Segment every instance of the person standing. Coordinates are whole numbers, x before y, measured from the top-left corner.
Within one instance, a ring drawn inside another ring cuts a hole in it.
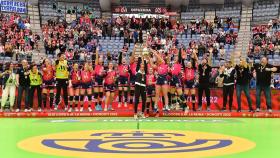
[[[134,118],[137,119],[138,117],[138,113],[137,115],[139,101],[140,95],[142,99],[142,111],[140,115],[141,118],[145,118],[144,111],[145,111],[146,101],[146,75],[148,70],[147,69],[147,63],[143,58],[139,57],[138,59],[136,71],[137,73],[136,72],[135,89],[135,96],[134,113]]]
[[[68,94],[67,90],[68,86],[68,81],[69,75],[68,64],[66,60],[65,61],[65,56],[63,53],[59,53],[58,56],[58,61],[57,59],[55,64],[56,76],[56,97],[54,110],[57,110],[58,106],[60,102],[60,100],[61,88],[63,91],[63,97],[66,111],[68,108]]]
[[[241,112],[241,94],[243,90],[245,94],[249,107],[249,112],[253,112],[252,103],[249,92],[249,84],[252,77],[252,73],[251,75],[247,62],[243,60],[241,60],[239,65],[237,65],[235,66],[236,74],[236,91],[238,107],[237,112]]]
[[[208,66],[207,60],[205,57],[200,65],[199,63],[198,70],[199,77],[198,94],[198,103],[199,111],[201,111],[202,107],[202,100],[203,92],[205,92],[207,104],[207,111],[210,111],[210,88],[209,90],[210,84],[209,80],[211,73],[212,68],[209,64]]]
[[[272,112],[271,99],[271,90],[270,86],[271,82],[271,78],[272,72],[276,72],[277,70],[277,68],[268,63],[268,61],[267,57],[262,57],[261,59],[261,63],[254,64],[254,75],[256,78],[256,109],[257,107],[256,112],[258,112],[260,111],[260,107],[261,101],[260,102],[261,96],[261,92],[264,91],[265,95],[267,108],[268,112]]]
[[[2,112],[6,104],[7,99],[8,99],[9,96],[10,110],[11,112],[14,105],[15,98],[16,86],[16,73],[14,71],[14,65],[11,63],[7,63],[6,66],[5,70],[1,75],[0,73],[0,77],[3,77],[3,90],[2,94],[1,105],[0,112]]]
[[[42,110],[42,88],[41,88],[43,80],[42,78],[42,74],[38,71],[38,69],[37,65],[32,65],[31,68],[29,76],[30,82],[30,96],[29,94],[30,104],[31,108],[33,108],[33,98],[35,93],[35,89],[37,91],[38,107],[38,112],[41,112]]]
[[[28,64],[27,60],[22,60],[21,63],[22,66],[20,68],[17,72],[16,75],[16,83],[18,86],[18,92],[17,107],[16,112],[19,112],[21,108],[21,104],[23,93],[25,97],[25,107],[24,112],[28,112],[30,110],[29,99],[29,91],[30,81],[28,75],[29,77],[29,71]]]
[[[223,106],[222,111],[224,111],[226,110],[226,106],[228,98],[229,96],[229,110],[231,113],[232,107],[233,98],[234,88],[234,82],[235,78],[234,77],[235,73],[235,69],[232,66],[232,65],[231,61],[227,61],[225,65],[225,68],[222,67],[219,71],[219,76],[224,78],[223,81]]]

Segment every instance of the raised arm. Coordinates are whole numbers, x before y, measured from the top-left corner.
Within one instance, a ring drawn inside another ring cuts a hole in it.
[[[160,62],[163,63],[165,62],[163,59],[156,50],[151,49],[151,50],[153,54],[154,55],[155,55]]]
[[[136,68],[136,72],[138,72],[139,71],[142,60],[141,56],[140,58],[139,56],[138,59]]]
[[[122,63],[122,52],[120,52],[118,59],[118,64],[121,65]]]
[[[136,45],[135,43],[134,48],[132,54],[130,58],[130,63],[133,63],[134,61],[136,49]]]
[[[99,54],[99,47],[96,47],[96,52],[95,65],[98,65],[99,56],[98,52]]]

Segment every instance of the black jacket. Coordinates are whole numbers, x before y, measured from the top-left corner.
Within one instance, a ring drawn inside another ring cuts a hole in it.
[[[249,84],[252,77],[252,74],[247,66],[247,68],[242,68],[238,65],[237,64],[235,68],[236,72],[236,84],[241,85]]]
[[[148,70],[147,69],[147,63],[144,59],[144,70],[143,74],[140,70],[140,66],[142,61],[141,58],[142,57],[139,57],[137,62],[136,73],[136,78],[135,82],[136,86],[138,82],[140,84],[143,86],[146,85],[146,75]]]
[[[220,73],[220,77],[224,77],[223,84],[224,82],[224,86],[227,86],[234,85],[234,81],[235,79],[234,77],[235,73],[235,69],[233,68],[229,68],[231,69],[226,69],[225,72],[224,71],[221,75]]]

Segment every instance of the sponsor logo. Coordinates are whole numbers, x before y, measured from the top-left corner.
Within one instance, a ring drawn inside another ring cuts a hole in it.
[[[157,154],[160,154],[159,158],[171,158],[186,157],[191,158],[200,157],[217,156],[231,154],[244,151],[249,150],[255,147],[255,143],[242,138],[212,133],[187,131],[162,131],[146,130],[142,131],[120,130],[99,131],[95,130],[90,130],[88,131],[81,131],[53,134],[35,137],[24,140],[18,143],[19,147],[24,150],[45,154],[60,156],[78,157],[85,158],[108,158],[112,157],[131,158],[143,158],[143,156],[146,158],[153,157]]]

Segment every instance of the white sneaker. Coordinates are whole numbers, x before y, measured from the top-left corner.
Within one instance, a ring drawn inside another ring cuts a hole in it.
[[[29,110],[28,109],[24,109],[24,112],[28,112]]]
[[[33,108],[31,108],[30,107],[29,112],[32,112],[33,110]]]
[[[38,108],[38,112],[41,112],[43,110],[40,108]]]
[[[54,107],[54,111],[57,111],[57,107]]]
[[[146,118],[144,114],[145,113],[141,113],[140,112],[139,117],[145,119]]]
[[[80,110],[80,112],[83,112],[83,107],[81,107]]]
[[[127,102],[125,102],[124,105],[125,109],[127,106]]]
[[[79,110],[76,106],[75,111],[76,112],[80,111]]]
[[[168,105],[166,105],[165,108],[166,111],[170,111],[170,109]]]
[[[136,114],[134,114],[134,119],[138,119],[138,115]]]
[[[72,112],[72,108],[70,107],[68,111],[70,114]]]
[[[258,108],[257,107],[256,112],[260,112],[260,108]]]
[[[271,113],[272,113],[272,109],[269,109],[268,112]]]
[[[68,109],[68,107],[66,107],[65,106],[64,111],[67,111]]]
[[[91,112],[92,112],[92,108],[90,107],[88,107],[88,111]]]
[[[119,101],[118,106],[119,109],[121,107],[121,103]]]
[[[20,110],[18,109],[16,109],[16,112],[20,112]]]

